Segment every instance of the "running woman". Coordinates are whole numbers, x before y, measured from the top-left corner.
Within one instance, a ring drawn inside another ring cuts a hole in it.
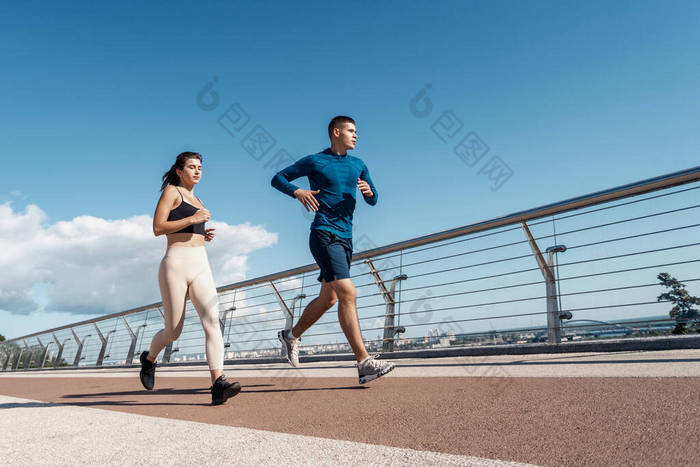
[[[365,164],[361,159],[347,154],[347,150],[355,149],[357,134],[354,120],[346,116],[337,116],[330,121],[328,128],[331,147],[317,154],[307,156],[279,172],[272,179],[272,187],[296,199],[308,210],[316,213],[311,226],[309,245],[312,254],[320,269],[321,290],[319,296],[309,303],[293,328],[279,331],[278,336],[289,363],[296,368],[299,364],[298,357],[301,335],[338,301],[338,318],[342,329],[356,357],[360,385],[382,376],[394,369],[394,364],[369,355],[364,345],[356,307],[356,290],[350,277],[349,271],[352,258],[352,222],[356,201],[356,190],[360,191],[365,201],[373,206],[377,203],[378,195]],[[302,189],[289,182],[304,176],[309,178],[310,190]]]
[[[154,335],[149,351],[144,351],[140,357],[141,366],[140,377],[143,386],[148,390],[153,389],[157,355],[169,344],[178,338],[183,328],[186,302],[188,294],[200,318],[205,334],[206,354],[211,376],[212,405],[223,404],[227,399],[236,395],[241,389],[239,382],[229,383],[223,374],[224,346],[219,324],[219,302],[204,244],[213,240],[215,236],[215,228],[206,229],[205,224],[210,218],[210,213],[194,194],[194,186],[200,181],[202,174],[202,155],[192,152],[183,152],[177,156],[175,163],[162,177],[161,195],[154,215],[153,230],[156,237],[165,234],[167,238],[167,250],[160,264],[158,278],[162,299],[165,328]]]

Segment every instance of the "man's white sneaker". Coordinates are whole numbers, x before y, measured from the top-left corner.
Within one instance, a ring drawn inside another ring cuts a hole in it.
[[[391,362],[377,360],[376,356],[371,356],[357,364],[359,379],[359,384],[364,384],[385,375],[395,368],[395,364]]]
[[[278,338],[282,344],[282,350],[291,366],[298,367],[299,363],[298,356],[301,338],[292,339],[287,337],[287,333],[286,330],[278,331]]]

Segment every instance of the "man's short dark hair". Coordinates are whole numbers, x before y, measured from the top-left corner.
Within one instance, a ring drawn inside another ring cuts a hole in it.
[[[330,122],[328,126],[328,130],[329,138],[333,139],[332,138],[332,133],[333,129],[341,126],[342,124],[349,123],[355,124],[355,121],[351,117],[345,116],[335,116]]]

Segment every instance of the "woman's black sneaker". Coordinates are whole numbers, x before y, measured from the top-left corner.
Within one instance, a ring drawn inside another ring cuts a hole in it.
[[[214,383],[211,388],[212,400],[212,405],[218,405],[223,404],[227,400],[240,392],[242,386],[237,382],[231,383],[227,381],[225,376],[221,375]]]
[[[154,386],[155,372],[157,364],[147,359],[149,352],[144,350],[140,356],[141,367],[140,374],[140,380],[146,390],[152,390]]]

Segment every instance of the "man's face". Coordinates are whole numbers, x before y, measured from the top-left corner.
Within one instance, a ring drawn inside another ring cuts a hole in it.
[[[334,128],[333,132],[336,139],[345,149],[354,149],[356,142],[357,138],[357,134],[355,124],[351,123],[343,123],[338,127]]]

